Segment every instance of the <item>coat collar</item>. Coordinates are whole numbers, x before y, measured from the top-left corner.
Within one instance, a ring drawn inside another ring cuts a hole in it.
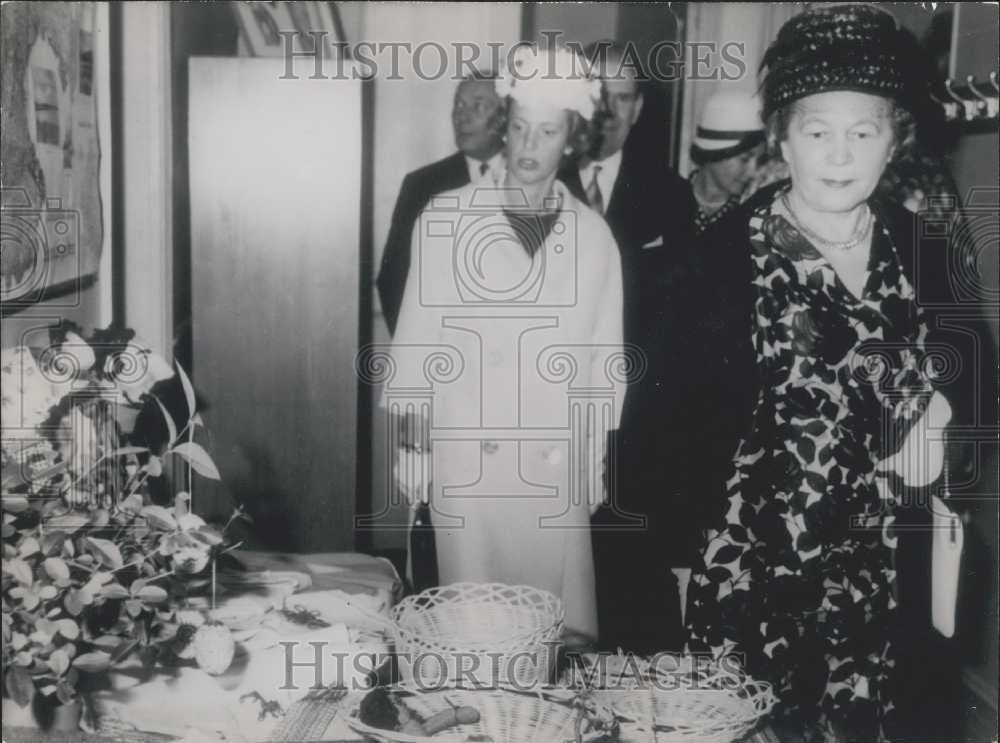
[[[465,188],[468,198],[474,198],[476,202],[474,206],[486,208],[501,208],[508,206],[505,202],[503,197],[507,172],[505,167],[497,174],[497,189],[485,188],[480,184],[466,184]],[[574,194],[573,189],[558,177],[553,181],[552,192],[554,197],[560,200],[562,209],[578,209],[586,205],[585,199],[582,200]]]

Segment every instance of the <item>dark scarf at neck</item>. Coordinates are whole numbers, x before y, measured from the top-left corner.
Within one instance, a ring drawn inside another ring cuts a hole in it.
[[[533,258],[535,254],[541,248],[551,231],[560,214],[560,210],[540,212],[530,211],[514,211],[504,208],[504,213],[513,228],[515,235],[522,245],[529,256]]]

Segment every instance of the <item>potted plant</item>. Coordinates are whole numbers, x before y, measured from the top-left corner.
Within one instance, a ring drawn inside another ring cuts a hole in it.
[[[170,649],[178,629],[177,611],[187,593],[204,588],[206,568],[220,552],[228,550],[224,530],[214,528],[190,511],[190,473],[218,480],[219,472],[195,436],[202,424],[191,382],[179,364],[172,367],[125,328],[98,330],[85,340],[75,329],[52,329],[47,349],[14,348],[3,351],[0,373],[3,382],[2,609],[4,703],[55,709],[62,705],[71,711],[78,706],[80,683],[89,674],[102,674],[136,653],[150,672]],[[178,459],[188,483],[170,498],[163,463]],[[169,384],[180,384],[184,410],[178,420],[157,393]],[[140,432],[135,424],[143,419],[157,423]]]

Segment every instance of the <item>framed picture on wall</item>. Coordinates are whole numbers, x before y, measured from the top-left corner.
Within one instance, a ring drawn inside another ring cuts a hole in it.
[[[324,38],[324,57],[328,58],[338,53],[335,44],[347,41],[337,5],[335,2],[301,2],[308,14],[310,30],[327,32]]]
[[[281,57],[285,52],[286,42],[283,37],[286,32],[293,32],[292,47],[296,52],[312,52],[314,39],[309,31],[325,32],[323,48],[323,56],[329,58],[335,49],[331,44],[344,40],[337,10],[333,3],[323,2],[253,2],[239,1],[233,3],[244,47],[250,56],[268,56]]]
[[[82,290],[95,281],[100,268],[105,229],[100,178],[101,143],[99,139],[95,47],[108,41],[95,33],[95,3],[4,3],[2,10],[3,47],[11,52],[5,58],[5,80],[24,80],[24,85],[4,85],[0,106],[4,111],[4,182],[0,194],[0,229],[3,245],[0,266],[0,314],[5,316],[45,301],[47,307],[78,307]]]
[[[285,43],[281,33],[301,31],[295,26],[290,2],[234,2],[234,8],[239,23],[240,33],[251,56],[283,56]],[[301,40],[296,36],[296,49],[301,51]]]

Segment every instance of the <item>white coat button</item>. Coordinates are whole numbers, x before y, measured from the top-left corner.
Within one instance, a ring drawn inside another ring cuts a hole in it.
[[[553,466],[559,465],[562,461],[562,451],[557,447],[552,447],[544,451],[543,457],[547,463]]]
[[[481,445],[482,451],[487,454],[491,455],[497,452],[499,448],[499,444],[495,441],[489,440],[484,440]]]
[[[491,351],[488,356],[488,362],[490,366],[495,367],[500,367],[504,362],[504,358],[502,353],[498,351]]]

